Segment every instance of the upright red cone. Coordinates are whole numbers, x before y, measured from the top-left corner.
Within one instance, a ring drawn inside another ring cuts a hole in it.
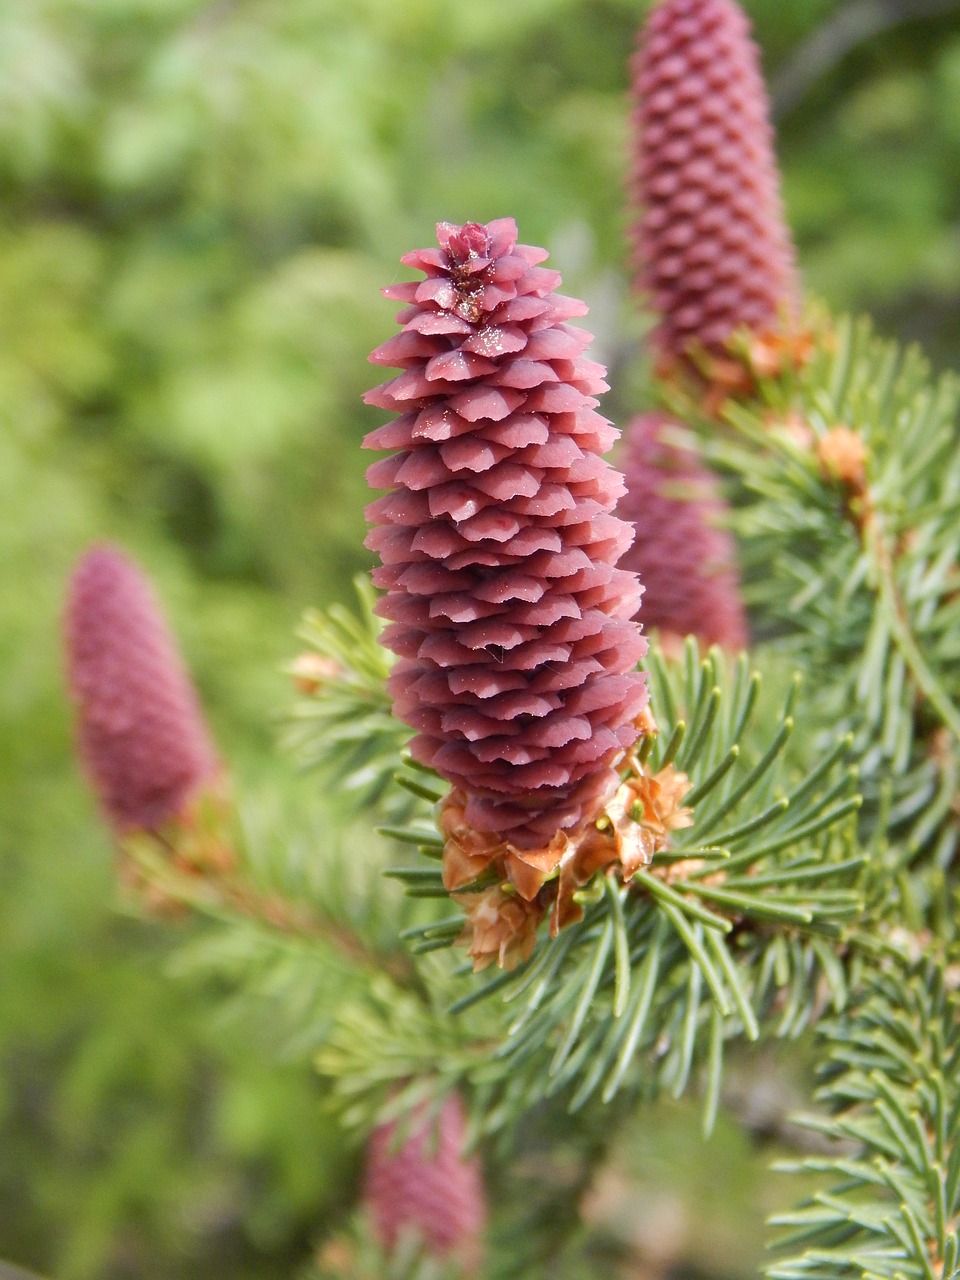
[[[64,620],[67,676],[70,694],[76,705],[76,733],[80,755],[106,818],[118,837],[137,830],[152,830],[183,816],[197,794],[215,783],[221,770],[193,686],[149,584],[135,563],[112,545],[92,547],[76,565],[70,580]]]
[[[660,317],[651,339],[662,363],[668,364],[690,351],[691,343],[716,352],[735,329],[745,327],[759,334],[777,329],[798,307],[794,249],[784,220],[767,95],[747,17],[733,0],[663,0],[654,7],[640,35],[632,65],[635,148],[632,185],[638,216],[633,236],[637,287]]]
[[[623,467],[627,490],[618,507],[618,514],[635,525],[635,541],[624,557],[624,566],[639,574],[644,584],[643,615],[647,628],[658,628],[663,636],[695,636],[706,645],[716,644],[735,652],[748,643],[748,628],[741,595],[733,539],[722,523],[726,507],[714,478],[692,446],[669,440],[668,434],[677,425],[661,414],[649,413],[635,418],[625,430]]]
[[[427,1249],[435,1255],[455,1257],[472,1275],[481,1264],[481,1241],[486,1221],[486,1203],[480,1163],[476,1157],[464,1158],[463,1151],[466,1124],[463,1106],[457,1095],[449,1094],[434,1124],[422,1114],[412,1119],[410,1133],[400,1147],[396,1146],[396,1125],[388,1124],[376,1129],[369,1140],[363,1197],[380,1243],[390,1251],[405,1232],[418,1233]]]
[[[623,491],[622,478],[600,457],[618,434],[596,410],[605,370],[582,356],[591,336],[566,322],[586,311],[583,303],[555,294],[560,274],[539,266],[547,252],[517,243],[516,223],[507,217],[487,224],[437,225],[439,247],[410,253],[402,261],[425,272],[426,280],[390,286],[383,293],[405,304],[398,316],[403,331],[371,354],[372,362],[402,368],[402,373],[366,395],[367,403],[402,415],[366,437],[366,447],[399,450],[367,472],[371,486],[392,491],[367,509],[374,528],[365,543],[382,559],[373,581],[386,592],[377,611],[390,620],[382,641],[399,656],[389,683],[396,714],[418,732],[410,750],[459,790],[458,813],[468,828],[525,849],[536,848],[590,820],[619,783],[615,767],[639,735],[636,722],[648,701],[642,675],[635,668],[646,647],[634,621],[641,591],[635,576],[614,567],[631,540],[629,527],[611,512]]]

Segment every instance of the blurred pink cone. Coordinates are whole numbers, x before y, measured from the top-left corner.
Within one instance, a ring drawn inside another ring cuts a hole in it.
[[[796,311],[798,294],[793,243],[784,220],[767,95],[747,17],[733,0],[664,0],[654,7],[640,35],[638,49],[632,61],[635,145],[632,188],[638,217],[633,236],[637,287],[660,317],[651,339],[662,363],[684,356],[692,342],[715,352],[736,328],[745,327],[758,333],[776,329]]]
[[[417,1231],[430,1251],[439,1255],[453,1255],[472,1271],[479,1267],[482,1236],[486,1220],[486,1205],[480,1162],[476,1157],[464,1158],[462,1154],[466,1124],[463,1106],[458,1096],[448,1095],[435,1124],[420,1115],[410,1121],[409,1134],[402,1146],[394,1150],[396,1125],[390,1123],[375,1130],[369,1140],[363,1197],[370,1212],[378,1238],[386,1249],[393,1250],[399,1237],[407,1231]]]
[[[721,526],[725,507],[715,479],[692,448],[664,438],[674,424],[661,414],[650,413],[634,418],[625,431],[624,468],[627,490],[619,505],[618,514],[635,525],[635,541],[622,562],[644,581],[643,616],[646,626],[674,636],[694,635],[705,645],[716,644],[735,652],[748,644],[748,628],[741,595],[732,536]]]
[[[182,816],[198,793],[216,781],[221,769],[193,687],[151,587],[137,565],[112,545],[92,547],[76,565],[69,583],[64,623],[68,686],[76,708],[76,730],[79,753],[107,821],[118,836],[137,830],[151,830]]]

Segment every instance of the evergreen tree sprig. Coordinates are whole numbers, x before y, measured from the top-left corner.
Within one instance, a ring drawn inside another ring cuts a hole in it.
[[[751,575],[750,601],[790,636],[806,662],[827,662],[846,675],[847,692],[855,695],[863,731],[879,737],[888,760],[905,762],[913,735],[915,699],[919,693],[929,704],[929,714],[956,734],[960,731],[955,657],[956,569],[959,544],[960,463],[955,446],[958,382],[949,374],[932,383],[928,364],[918,351],[875,337],[868,322],[838,321],[815,345],[813,357],[797,378],[792,401],[775,406],[728,402],[727,417],[740,439],[723,441],[714,433],[712,453],[733,469],[752,496],[738,518],[751,566],[777,564],[778,572]]]
[[[788,1229],[777,1245],[783,1250],[802,1250],[768,1268],[772,1280],[848,1280],[949,1280],[960,1272],[960,1011],[955,968],[931,956],[916,963],[891,964],[873,973],[864,990],[843,1014],[822,1027],[826,1051],[818,1097],[829,1110],[828,1116],[807,1117],[805,1123],[836,1145],[830,1154],[779,1166],[787,1172],[819,1173],[826,1185],[795,1211],[775,1217],[772,1224]]]
[[[455,1061],[434,1060],[432,1070],[462,1072],[484,1096],[482,1128],[493,1133],[544,1097],[562,1097],[575,1112],[595,1096],[607,1102],[649,1073],[679,1096],[698,1063],[707,1063],[709,1116],[719,1094],[723,1044],[730,1035],[796,1034],[817,1017],[825,1001],[839,1008],[847,997],[841,940],[863,909],[862,856],[856,844],[856,774],[847,765],[848,738],[801,772],[786,750],[794,724],[797,684],[792,682],[770,727],[753,728],[761,680],[744,659],[731,666],[717,649],[702,658],[690,640],[682,663],[670,663],[655,649],[646,663],[661,731],[646,741],[644,767],[652,778],[684,769],[692,824],[673,831],[669,842],[625,884],[618,875],[599,873],[575,895],[584,916],[551,939],[541,938],[527,964],[481,981],[437,966],[450,993],[449,1013],[474,1035],[474,1050]],[[381,1078],[384,1058],[366,1033],[339,1039],[339,1061],[326,1064],[355,1086]],[[458,939],[468,918],[439,908],[434,920],[406,931],[415,951],[442,950]],[[439,867],[396,867],[392,872],[416,897],[445,896]],[[443,843],[419,820],[396,833],[437,858]]]
[[[863,835],[894,833],[904,862],[925,858],[945,867],[952,859],[960,832],[954,810],[960,766],[960,691],[957,637],[960,542],[960,458],[956,448],[957,381],[951,374],[932,381],[928,364],[918,351],[876,337],[868,321],[821,324],[809,363],[785,385],[768,384],[758,401],[726,403],[725,417],[734,434],[723,435],[712,423],[704,446],[712,459],[730,472],[741,489],[736,519],[746,570],[745,593],[765,636],[790,654],[802,670],[831,673],[815,690],[824,726],[854,733],[869,818]]]

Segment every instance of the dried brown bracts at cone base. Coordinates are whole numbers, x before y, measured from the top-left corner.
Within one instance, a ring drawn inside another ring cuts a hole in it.
[[[552,937],[584,916],[580,894],[601,871],[628,883],[638,871],[649,866],[656,854],[669,847],[672,832],[692,824],[692,811],[682,803],[691,787],[689,778],[670,764],[653,773],[633,754],[627,760],[622,782],[594,820],[570,835],[558,831],[550,845],[538,850],[519,850],[492,837],[484,839],[464,824],[464,797],[455,789],[440,807],[439,822],[445,838],[443,882],[466,915],[461,942],[466,945],[477,971],[494,962],[508,970],[530,957],[541,921],[548,917]]]
[[[640,35],[638,49],[632,62],[635,142],[632,193],[638,214],[633,235],[637,288],[660,317],[652,339],[661,364],[670,364],[693,348],[717,352],[736,329],[746,328],[756,333],[775,330],[796,314],[798,294],[794,250],[783,212],[768,100],[748,19],[734,0],[663,0],[654,7]]]
[[[622,563],[638,574],[644,583],[643,616],[646,627],[660,629],[662,643],[666,637],[693,635],[706,645],[716,644],[735,652],[748,644],[748,627],[741,594],[733,538],[723,524],[726,508],[715,477],[700,459],[693,445],[669,438],[678,425],[662,414],[650,413],[633,418],[625,430],[623,461],[626,490],[617,514],[634,524],[635,538]]]
[[[378,1126],[368,1142],[363,1198],[382,1246],[391,1251],[406,1233],[418,1233],[428,1251],[439,1256],[451,1255],[473,1275],[481,1260],[481,1243],[486,1221],[486,1201],[479,1158],[463,1156],[467,1121],[459,1096],[449,1094],[434,1122],[425,1108],[409,1121],[409,1134],[398,1148],[395,1123]]]
[[[571,831],[591,819],[620,783],[615,767],[635,741],[647,697],[643,677],[635,669],[646,645],[634,620],[641,590],[635,576],[615,567],[631,539],[630,528],[612,512],[623,491],[622,479],[601,456],[619,434],[596,410],[605,370],[582,355],[591,336],[567,323],[587,310],[582,303],[555,293],[560,275],[541,266],[546,251],[518,244],[512,218],[487,224],[437,225],[439,247],[410,253],[402,261],[423,271],[427,279],[390,286],[384,293],[406,305],[397,317],[403,331],[372,353],[371,360],[404,371],[366,396],[367,403],[401,415],[365,438],[366,447],[398,451],[369,468],[370,485],[392,491],[367,508],[373,526],[365,544],[382,559],[373,581],[386,592],[377,611],[390,621],[381,639],[399,657],[388,683],[397,716],[417,731],[410,751],[464,794],[464,821],[474,830],[528,850],[549,845],[558,830]]]
[[[68,687],[76,708],[76,735],[80,755],[104,814],[117,836],[150,830],[184,818],[194,801],[204,792],[220,786],[221,767],[191,681],[151,587],[137,565],[112,545],[92,547],[76,565],[69,583],[64,625]]]

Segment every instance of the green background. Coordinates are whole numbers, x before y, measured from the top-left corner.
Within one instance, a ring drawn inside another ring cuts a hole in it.
[[[616,378],[606,411],[619,422],[643,405],[642,316],[630,295],[624,259],[627,61],[644,5],[621,0],[23,0],[0,0],[0,1256],[62,1279],[291,1275],[351,1194],[356,1160],[344,1154],[306,1065],[272,1061],[268,1046],[199,979],[171,980],[167,931],[116,911],[111,846],[76,771],[60,671],[59,618],[65,575],[91,540],[119,539],[157,580],[241,789],[276,786],[275,727],[289,695],[281,667],[297,650],[292,628],[304,607],[348,598],[350,577],[364,566],[362,434],[380,420],[359,398],[380,376],[365,356],[392,332],[394,307],[377,290],[401,275],[400,254],[431,242],[434,221],[516,217],[523,241],[548,246],[569,292],[588,299],[597,348]],[[922,339],[939,365],[951,363],[960,328],[960,5],[749,0],[774,90],[787,204],[808,286],[835,307],[875,311],[886,331]],[[769,1153],[715,1138],[712,1157],[731,1196],[705,1195],[687,1118],[645,1125],[616,1165],[626,1198],[665,1188],[724,1229],[680,1231],[666,1260],[719,1275],[745,1274],[756,1264],[759,1214],[749,1206]],[[629,1257],[651,1246],[619,1231],[611,1207],[594,1218]]]

